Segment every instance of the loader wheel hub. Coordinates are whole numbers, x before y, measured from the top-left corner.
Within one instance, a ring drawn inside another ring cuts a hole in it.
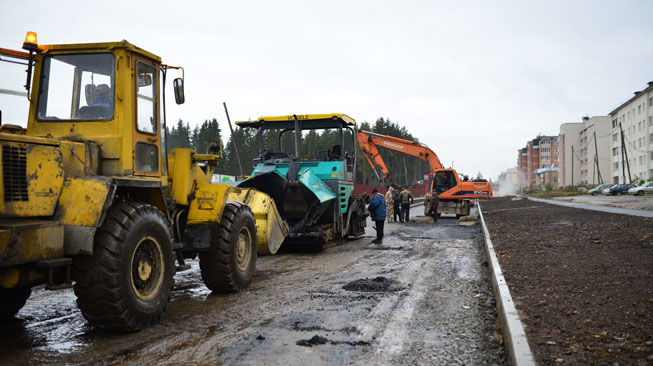
[[[248,270],[251,254],[251,242],[252,238],[251,234],[247,228],[243,227],[238,235],[236,255],[236,263],[239,270],[244,272]]]
[[[145,281],[150,277],[152,269],[152,267],[150,263],[145,261],[139,261],[138,268],[138,274],[139,278],[143,281]]]
[[[153,237],[145,237],[139,242],[134,251],[132,259],[132,287],[136,295],[143,300],[147,300],[153,298],[159,291],[163,278],[163,273],[164,267],[163,262],[163,254],[159,243]]]

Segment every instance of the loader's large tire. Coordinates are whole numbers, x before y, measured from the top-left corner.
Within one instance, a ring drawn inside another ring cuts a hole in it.
[[[116,330],[134,331],[142,329],[159,320],[170,300],[174,281],[175,268],[172,250],[172,235],[169,223],[158,209],[151,205],[133,202],[115,204],[108,212],[104,224],[96,231],[92,256],[80,256],[73,261],[74,290],[77,297],[77,303],[84,317],[93,325]]]
[[[254,216],[250,208],[246,204],[235,202],[226,202],[222,218],[213,234],[211,251],[199,252],[201,274],[205,284],[211,291],[224,293],[239,291],[247,287],[251,281],[255,268],[257,256],[257,234]]]
[[[14,316],[25,304],[31,293],[31,288],[13,288],[11,289],[4,289],[0,290],[0,319],[6,319]]]

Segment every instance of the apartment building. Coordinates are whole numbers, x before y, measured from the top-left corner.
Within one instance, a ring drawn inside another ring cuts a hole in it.
[[[648,82],[648,86],[643,90],[634,92],[634,96],[615,109],[610,113],[611,119],[611,181],[615,183],[625,183],[653,179],[653,82]]]
[[[544,136],[538,135],[535,139],[528,141],[526,147],[518,150],[518,168],[525,181],[520,184],[520,188],[524,188],[530,185],[538,185],[543,182],[538,181],[537,171],[541,169],[553,170],[557,170],[559,163],[559,141],[558,136]]]
[[[520,190],[528,187],[527,170],[528,172],[528,147],[518,149],[517,170],[518,168],[518,187]]]
[[[562,123],[559,132],[560,148],[559,181],[561,186],[587,185],[594,185],[611,181],[611,140],[612,132],[610,116],[595,116],[591,117],[583,117],[582,122]]]

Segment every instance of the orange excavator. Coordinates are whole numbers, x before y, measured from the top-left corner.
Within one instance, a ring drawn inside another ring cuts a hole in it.
[[[429,147],[420,143],[358,129],[357,134],[358,142],[367,160],[381,183],[388,186],[393,183],[390,173],[379,152],[378,147],[383,147],[417,157],[426,162],[430,169],[425,195],[425,216],[439,216],[443,214],[454,214],[458,217],[469,215],[470,205],[470,200],[477,198],[491,198],[493,194],[491,183],[484,180],[475,180],[469,181],[465,178],[461,180],[456,170],[444,168],[437,155]],[[439,202],[435,211],[430,208],[434,205],[433,200],[436,196]]]

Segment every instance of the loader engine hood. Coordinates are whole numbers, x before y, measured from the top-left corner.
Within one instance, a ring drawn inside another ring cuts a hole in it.
[[[297,170],[296,179],[288,179],[289,163],[281,164],[260,164],[254,172],[254,176],[237,184],[242,188],[254,188],[271,196],[274,200],[283,219],[287,221],[291,228],[291,232],[301,232],[304,228],[313,224],[320,218],[335,201],[336,195],[333,190],[313,169],[324,163],[301,163]],[[327,170],[326,166],[321,168]],[[292,166],[290,170],[292,176]],[[329,166],[328,170],[333,169]]]

